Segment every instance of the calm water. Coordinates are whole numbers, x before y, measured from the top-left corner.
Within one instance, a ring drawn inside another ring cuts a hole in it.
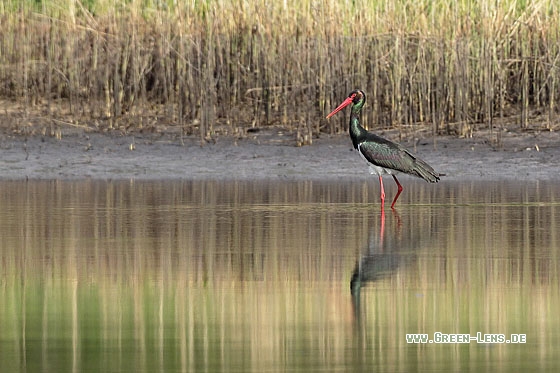
[[[560,295],[559,286],[560,185],[552,183],[443,183],[432,185],[407,179],[396,211],[379,212],[377,181],[340,183],[294,182],[58,182],[0,182],[0,359],[3,371],[270,371],[410,371],[418,369],[437,371],[560,370]],[[526,343],[407,344],[406,334],[423,333],[433,340],[436,332],[469,334],[484,339],[486,334],[525,335]],[[386,191],[390,200],[396,189],[388,182]]]

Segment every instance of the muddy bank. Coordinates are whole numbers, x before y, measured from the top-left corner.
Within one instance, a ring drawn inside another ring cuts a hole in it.
[[[362,179],[371,178],[366,165],[352,149],[348,135],[326,136],[313,140],[312,146],[295,147],[293,136],[269,129],[239,140],[225,136],[201,147],[199,138],[181,138],[175,135],[142,135],[96,134],[81,132],[66,133],[60,139],[39,136],[27,137],[4,135],[0,138],[0,179],[75,179],[86,178],[109,179],[201,179],[205,178],[234,179],[338,180],[349,178]],[[446,174],[445,180],[504,180],[560,180],[558,160],[560,155],[560,138],[556,132],[508,133],[502,134],[503,148],[492,146],[491,134],[480,133],[472,138],[438,137],[436,142],[431,138],[405,140],[401,143],[431,164],[438,171]],[[396,141],[394,134],[386,133],[384,135]]]

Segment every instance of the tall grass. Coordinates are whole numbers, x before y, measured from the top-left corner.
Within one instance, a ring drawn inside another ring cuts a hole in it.
[[[560,55],[560,3],[554,0],[532,1],[460,1],[456,2],[419,0],[322,1],[212,0],[183,2],[168,0],[23,0],[4,0],[0,6],[0,96],[17,101],[24,116],[32,109],[43,110],[43,116],[89,127],[141,130],[180,128],[185,134],[198,134],[204,140],[217,133],[240,134],[249,128],[276,125],[296,130],[305,143],[319,132],[337,133],[345,130],[346,119],[324,120],[324,116],[355,87],[367,91],[369,103],[363,119],[367,126],[410,128],[429,125],[434,133],[450,133],[465,136],[479,128],[494,128],[496,119],[513,121],[520,127],[553,127],[557,119]]]

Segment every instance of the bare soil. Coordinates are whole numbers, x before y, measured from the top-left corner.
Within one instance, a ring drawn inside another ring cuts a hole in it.
[[[324,136],[313,139],[313,145],[296,147],[295,133],[275,128],[264,129],[241,137],[223,136],[203,145],[198,137],[185,137],[169,132],[154,134],[124,134],[120,132],[92,133],[76,128],[56,132],[56,136],[38,135],[25,136],[8,133],[0,134],[0,179],[78,179],[85,178],[108,179],[223,179],[257,180],[268,179],[306,180],[340,180],[349,178],[362,179],[371,178],[367,166],[353,150],[348,135]],[[497,132],[478,131],[470,138],[439,136],[434,139],[427,133],[419,132],[399,142],[447,176],[442,180],[559,180],[560,134],[554,131],[520,131],[502,130],[500,147]],[[398,141],[396,131],[380,131],[380,135]]]

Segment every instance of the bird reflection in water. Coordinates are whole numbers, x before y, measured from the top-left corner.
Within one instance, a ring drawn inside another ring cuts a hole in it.
[[[396,210],[392,210],[388,219],[389,227],[387,233],[385,230],[385,210],[381,209],[380,215],[379,234],[374,231],[370,234],[367,250],[358,260],[352,276],[350,286],[355,319],[359,324],[360,318],[360,300],[362,288],[368,283],[372,283],[389,277],[395,273],[399,268],[405,267],[416,260],[416,254],[414,248],[414,241],[412,235],[409,230],[403,228],[401,218]]]

